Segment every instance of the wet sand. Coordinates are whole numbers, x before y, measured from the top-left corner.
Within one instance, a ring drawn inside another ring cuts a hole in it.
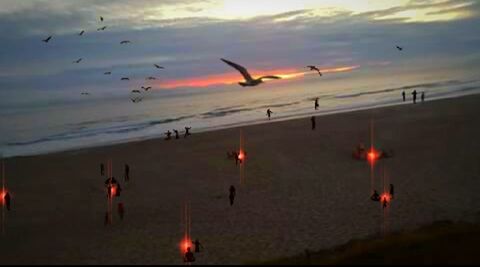
[[[307,249],[318,250],[345,243],[352,238],[361,238],[387,231],[410,229],[439,220],[477,221],[480,217],[480,195],[476,192],[480,186],[480,95],[316,117],[316,131],[310,129],[310,118],[297,119],[195,134],[185,139],[167,141],[158,139],[37,156],[6,159],[7,185],[12,193],[12,211],[6,213],[4,234],[0,236],[0,264],[182,264],[178,245],[183,236],[182,211],[185,200],[191,202],[191,236],[201,240],[205,250],[195,255],[199,264],[235,264],[264,261],[296,255]],[[365,162],[353,160],[350,153],[359,142],[370,144],[370,120],[374,120],[374,143],[376,147],[395,150],[395,157],[377,162],[373,188],[382,188],[381,174],[384,168],[389,181],[395,185],[395,198],[385,214],[379,203],[368,200],[371,190],[370,166]],[[123,202],[126,208],[124,221],[120,221],[115,209],[112,226],[104,226],[104,216],[107,206],[104,184],[105,177],[100,176],[99,163],[112,159],[114,176],[121,182],[124,191],[114,203]],[[226,152],[239,147],[240,128],[243,132],[248,156],[244,171],[244,184],[240,184],[240,172],[234,161],[227,159]],[[233,184],[237,189],[235,203],[231,208],[228,198],[228,188]],[[130,165],[130,183],[123,182],[124,162]]]

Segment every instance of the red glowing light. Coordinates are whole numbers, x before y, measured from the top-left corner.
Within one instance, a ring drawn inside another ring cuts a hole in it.
[[[391,199],[391,195],[388,193],[383,193],[381,196],[381,200],[382,202],[385,201],[388,203],[388,201],[389,203]]]
[[[242,160],[245,158],[244,152],[242,151],[240,151],[238,157],[241,161]]]
[[[378,160],[378,154],[373,148],[368,152],[367,156],[369,161],[374,162],[377,158]]]
[[[187,238],[184,238],[184,239],[181,243],[180,245],[181,249],[182,252],[186,253],[188,248],[191,247],[191,240]]]

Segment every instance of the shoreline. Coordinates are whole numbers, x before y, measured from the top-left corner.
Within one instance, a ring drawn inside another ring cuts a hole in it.
[[[218,126],[210,127],[196,128],[192,134],[201,134],[218,131],[233,129],[279,122],[298,120],[305,119],[311,116],[319,117],[332,116],[339,114],[346,114],[381,109],[387,109],[393,107],[412,104],[411,100],[404,102],[398,102],[386,103],[370,106],[358,107],[321,111],[317,113],[311,112],[307,112],[276,117],[274,117],[270,122],[268,119],[244,122],[240,122]],[[101,144],[97,144],[54,150],[28,154],[3,157],[3,159],[11,159],[20,158],[41,156],[62,153],[81,153],[98,148],[105,148],[123,144],[144,142],[154,140],[159,140],[164,138],[164,133],[156,135],[108,142]],[[476,93],[469,93],[448,95],[430,98],[425,102],[442,101],[447,101],[451,99],[463,98],[465,97],[479,95],[480,91]]]

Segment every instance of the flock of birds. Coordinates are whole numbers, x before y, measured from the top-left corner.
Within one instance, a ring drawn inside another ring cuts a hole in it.
[[[243,87],[250,86],[256,86],[264,82],[263,79],[281,79],[281,77],[273,75],[268,75],[257,78],[253,78],[247,70],[246,68],[238,64],[223,58],[221,58],[222,61],[238,71],[243,77],[245,81],[238,82],[239,85]],[[131,91],[131,98],[130,98],[133,103],[137,103],[143,100],[143,95],[141,90],[135,89]],[[305,67],[311,71],[315,71],[321,76],[323,75],[319,68],[313,65],[309,65]],[[141,85],[141,89],[146,92],[152,88],[151,86],[146,87]],[[41,41],[47,43],[51,40],[53,36],[49,36],[45,39]],[[157,69],[165,69],[164,67],[157,64],[152,65]],[[122,44],[129,44],[132,42],[129,40],[124,40],[119,43]],[[106,25],[97,29],[97,31],[104,31],[107,27]],[[72,62],[76,64],[81,62],[84,58],[80,58]],[[145,78],[148,80],[156,80],[156,77],[150,76]],[[128,77],[122,77],[121,80],[124,81],[128,81],[131,79]],[[106,75],[111,75],[112,71],[108,71],[103,73]],[[83,30],[77,35],[82,36],[86,32]],[[404,49],[399,46],[395,46],[400,52]],[[87,92],[82,92],[81,95],[91,95]],[[100,15],[100,21],[103,22],[104,18]]]

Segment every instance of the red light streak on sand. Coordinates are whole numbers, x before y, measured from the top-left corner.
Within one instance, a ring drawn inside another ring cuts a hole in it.
[[[190,234],[191,226],[190,204],[186,202],[184,204],[182,218],[184,228],[183,231],[183,238],[180,243],[179,246],[180,251],[182,255],[187,252],[187,248],[190,247],[192,243]]]
[[[235,84],[243,80],[243,77],[237,72],[230,72],[226,73],[217,74],[174,80],[168,80],[156,83],[158,86],[164,89],[171,89],[179,87],[205,87],[214,85],[231,84]],[[261,70],[253,70],[249,71],[254,78],[266,75],[275,75],[280,77],[284,80],[293,79],[303,77],[306,75],[318,75],[317,72],[303,71],[299,71],[296,69],[278,69],[269,71]],[[360,65],[354,65],[352,66],[345,66],[321,69],[321,73],[326,73],[345,72],[353,70],[360,67]]]

